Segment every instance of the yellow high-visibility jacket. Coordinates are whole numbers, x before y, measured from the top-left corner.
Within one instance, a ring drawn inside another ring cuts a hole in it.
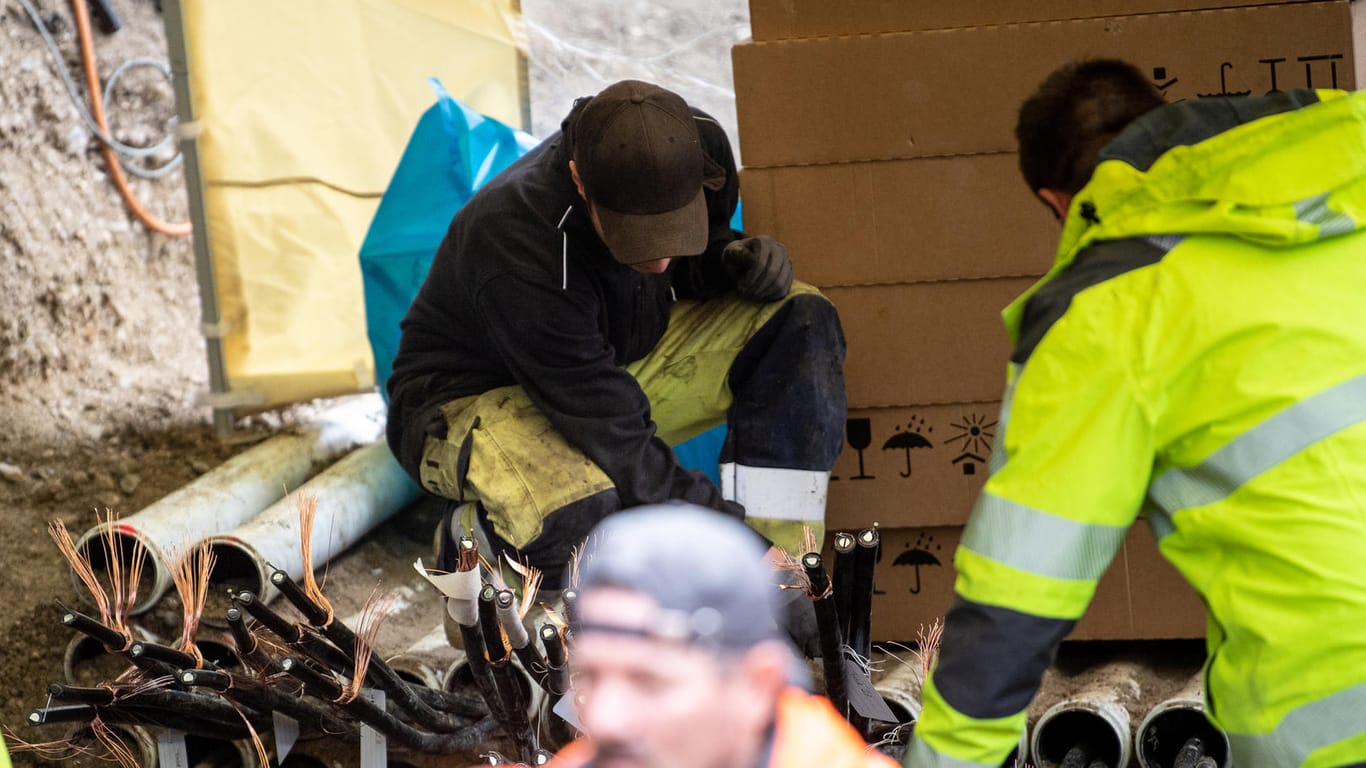
[[[1199,100],[1165,106],[1136,121],[1105,149],[1095,175],[1072,203],[1053,270],[1003,313],[1015,342],[991,472],[956,555],[957,593],[906,766],[996,766],[1018,742],[1028,704],[1058,642],[1081,616],[1132,521],[1145,513],[1163,552],[1201,594],[1208,608],[1207,715],[1229,734],[1237,767],[1344,766],[1366,761],[1366,231],[1366,93],[1295,91],[1252,98]]]

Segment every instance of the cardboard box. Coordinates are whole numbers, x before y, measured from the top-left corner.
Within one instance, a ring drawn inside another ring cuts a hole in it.
[[[740,142],[745,166],[753,168],[1015,151],[1013,132],[1018,106],[1056,66],[1082,56],[1101,55],[1129,60],[1148,72],[1170,100],[1228,93],[1263,93],[1274,88],[1355,87],[1351,8],[1346,0],[1279,5],[860,36],[740,44],[733,49]]]
[[[979,402],[851,410],[847,420],[844,449],[833,468],[827,504],[828,529],[898,528],[964,525],[986,478],[999,416],[1000,402]]]
[[[1001,407],[1000,401],[900,407],[896,409],[851,409],[844,435],[844,447],[831,472],[831,487],[825,506],[826,528],[838,530],[872,527],[916,527],[963,525],[984,483]]]
[[[1002,394],[1011,347],[999,312],[1033,283],[1035,278],[1004,278],[1000,279],[828,288],[823,291],[838,310],[848,346],[845,373],[850,409],[927,404],[994,401]]]
[[[916,2],[907,0],[749,0],[752,37],[755,41],[923,30],[1117,16],[1296,2],[1302,0],[1028,0],[956,0],[952,2]]]
[[[746,168],[740,172],[746,230],[772,236],[786,244],[800,278],[821,287],[977,278],[1042,275],[1051,266],[1060,230],[1054,219],[1028,189],[1018,170],[1017,155],[1010,153],[881,162],[770,168]]]
[[[1099,584],[1092,604],[1068,639],[1107,640],[1197,638],[1205,635],[1205,607],[1195,592],[1161,555],[1146,523],[1140,521],[1130,530],[1118,555]],[[942,619],[952,605],[955,571],[952,558],[962,534],[961,526],[881,530],[882,553],[876,570],[871,633],[875,641],[914,642],[920,629]]]

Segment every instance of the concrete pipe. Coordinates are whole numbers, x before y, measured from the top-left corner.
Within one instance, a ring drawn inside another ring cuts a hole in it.
[[[383,441],[352,452],[299,488],[297,493],[316,495],[318,513],[309,544],[314,566],[319,567],[366,535],[371,530],[418,497],[419,489],[402,470]],[[245,524],[228,533],[207,537],[216,562],[210,576],[210,595],[224,595],[230,590],[250,590],[265,602],[278,592],[270,580],[272,569],[280,569],[297,581],[302,576],[304,564],[300,543],[301,530],[297,500],[292,496],[282,499]],[[226,625],[220,611],[206,610],[200,621],[213,627]]]
[[[1209,721],[1205,714],[1203,702],[1202,675],[1197,672],[1180,692],[1155,706],[1142,718],[1135,736],[1135,752],[1141,768],[1172,768],[1178,753],[1190,738],[1200,738],[1206,754],[1221,768],[1229,768],[1231,764],[1229,741],[1226,734]]]
[[[1081,696],[1060,702],[1047,710],[1038,720],[1033,730],[1029,756],[1032,763],[1040,768],[1057,768],[1072,747],[1085,744],[1093,760],[1098,759],[1111,768],[1124,768],[1129,764],[1131,752],[1130,721],[1126,708],[1103,693],[1089,696]]]
[[[77,550],[90,561],[97,574],[106,573],[115,563],[126,568],[140,550],[145,558],[143,580],[131,612],[136,615],[149,609],[170,589],[174,564],[195,540],[235,528],[255,516],[306,480],[315,462],[328,462],[355,445],[358,438],[371,443],[377,431],[344,409],[329,412],[319,425],[294,433],[278,435],[246,451],[140,511],[125,518],[90,528],[76,542]],[[72,576],[79,598],[88,605],[95,604],[88,591],[73,572]],[[112,533],[112,544],[105,538]]]

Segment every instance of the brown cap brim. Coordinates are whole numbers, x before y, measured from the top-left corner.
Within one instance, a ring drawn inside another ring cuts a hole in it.
[[[677,210],[654,214],[629,214],[613,211],[600,205],[593,206],[602,229],[603,238],[613,256],[618,262],[629,265],[660,259],[699,255],[705,251],[708,241],[708,222],[707,207],[702,188],[698,187],[696,198]]]

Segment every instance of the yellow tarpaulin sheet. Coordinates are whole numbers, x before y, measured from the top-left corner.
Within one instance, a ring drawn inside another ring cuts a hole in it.
[[[522,33],[515,0],[182,0],[183,27],[207,223],[206,233],[213,262],[221,322],[206,332],[221,334],[230,402],[263,406],[365,390],[373,386],[372,358],[366,331],[358,250],[380,197],[421,114],[436,101],[426,78],[438,77],[452,96],[481,113],[520,126],[525,95],[520,56]]]

